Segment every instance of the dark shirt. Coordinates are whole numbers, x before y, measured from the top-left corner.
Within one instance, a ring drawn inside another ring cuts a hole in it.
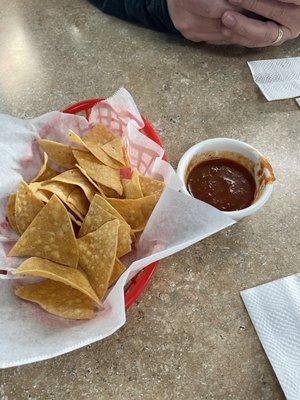
[[[164,32],[177,32],[169,16],[166,0],[90,0],[94,5],[104,12],[125,20],[142,24],[148,28]]]

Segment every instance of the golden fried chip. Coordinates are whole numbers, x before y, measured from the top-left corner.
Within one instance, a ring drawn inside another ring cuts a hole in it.
[[[100,300],[102,300],[108,288],[109,282],[115,262],[116,258],[119,222],[118,220],[113,220],[103,225],[97,230],[86,235],[77,240],[79,249],[79,266],[86,274],[92,287],[94,289]]]
[[[101,193],[103,192],[103,196],[105,197],[114,198],[120,198],[120,195],[114,190],[113,189],[100,184],[99,182],[98,185],[98,186],[100,190],[100,194]]]
[[[51,179],[51,181],[64,182],[62,183],[78,186],[82,189],[88,200],[91,202],[96,192],[95,188],[81,172],[81,171],[76,168],[69,170],[62,173],[58,175]]]
[[[119,198],[119,194],[115,191],[112,189],[100,184],[95,182],[80,165],[76,164],[76,166],[81,172],[92,184],[100,194],[104,197]]]
[[[104,145],[109,142],[115,139],[115,135],[107,128],[103,125],[101,124],[97,124],[88,132],[84,135],[84,140],[88,139],[91,143],[99,144]]]
[[[98,195],[97,196],[97,202],[99,206],[109,213],[116,217],[119,221],[124,222],[126,222],[124,218],[122,216],[105,198]]]
[[[127,164],[127,161],[125,155],[125,153],[122,141],[120,138],[116,138],[102,146],[102,150],[112,158],[114,159],[120,163],[124,166],[128,165]]]
[[[125,220],[131,227],[135,232],[140,231],[144,229],[149,218],[159,198],[159,195],[156,194],[149,196],[138,199],[106,199],[122,216]]]
[[[16,195],[15,208],[15,218],[16,224],[18,228],[19,233],[22,234],[27,228],[35,217],[43,207],[44,203],[35,196],[26,183],[23,180],[19,185]]]
[[[46,164],[48,164],[48,156],[44,151],[44,160],[40,170],[37,175],[33,178],[31,182],[40,182],[45,180],[50,179],[58,173]]]
[[[102,163],[113,168],[119,169],[123,167],[123,165],[110,157],[103,151],[101,147],[105,143],[101,143],[99,140],[98,134],[93,131],[88,132],[86,136],[82,140],[80,137],[70,130],[68,133],[69,139],[74,143],[79,144],[84,147],[88,150]]]
[[[16,194],[11,194],[9,197],[7,205],[7,217],[10,225],[12,229],[16,231],[18,234],[18,228],[16,223],[15,214],[15,208]]]
[[[161,194],[165,187],[165,183],[161,181],[155,180],[148,177],[142,176],[140,174],[139,179],[140,183],[143,194],[145,197],[154,194],[158,193]]]
[[[49,201],[36,216],[29,226],[10,251],[8,256],[34,256],[44,258],[65,265],[76,268],[78,261],[78,246],[76,241],[72,224],[70,218],[66,209],[57,196],[53,195]]]
[[[106,223],[119,218],[104,210],[101,205],[103,203],[100,196],[96,195],[93,200],[91,204],[87,214],[83,222],[78,235],[80,237],[87,235],[87,234],[96,230]],[[121,257],[130,252],[131,250],[131,245],[132,241],[131,236],[131,231],[130,227],[124,220],[120,220],[120,224],[118,234],[117,257]]]
[[[114,265],[111,277],[110,276],[109,287],[113,285],[119,278],[126,269],[124,265],[123,265],[119,259],[116,259],[115,265]]]
[[[66,204],[69,209],[81,220],[83,220],[84,216],[80,213],[78,209],[68,202],[68,198],[69,196],[75,188],[75,185],[67,184],[68,183],[57,181],[52,180],[41,183],[41,190],[50,192],[55,195]]]
[[[121,182],[120,175],[119,171],[108,166],[100,163],[92,154],[75,150],[74,149],[73,153],[78,163],[86,172],[91,178],[102,185],[111,188],[121,195],[123,192],[123,188]]]
[[[77,219],[71,212],[68,212],[69,215],[72,222],[73,222],[79,227],[81,227],[82,223],[82,221]]]
[[[80,187],[76,187],[70,194],[67,199],[68,203],[69,204],[73,205],[81,214],[85,216],[87,214],[89,207],[90,204],[87,198],[84,193]]]
[[[122,179],[122,181],[124,192],[124,197],[127,199],[137,199],[143,197],[143,195],[139,180],[139,176],[137,172],[133,171],[131,178],[132,179]]]
[[[72,148],[64,144],[49,140],[43,139],[39,139],[39,144],[42,148],[48,155],[51,161],[52,161],[59,166],[66,168],[73,168],[76,162],[72,152]]]
[[[45,278],[63,283],[83,293],[94,301],[99,304],[100,303],[98,298],[85,275],[77,269],[73,268],[63,265],[44,259],[36,257],[33,257],[26,260],[15,270],[13,272],[14,275],[22,275],[40,277]]]
[[[91,319],[94,315],[93,301],[84,294],[73,288],[65,285],[59,282],[48,280],[46,280],[41,282],[19,287],[15,290],[15,294],[22,299],[39,304],[40,307],[50,313],[57,316],[69,319]]]

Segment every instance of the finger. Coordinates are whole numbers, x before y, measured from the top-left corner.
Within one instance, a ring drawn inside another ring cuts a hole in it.
[[[230,37],[233,35],[237,35],[241,36],[245,38],[254,45],[260,46],[266,46],[271,45],[275,42],[278,37],[279,29],[277,24],[271,21],[264,22],[259,20],[253,19],[232,11],[227,11],[222,17],[222,21],[224,25],[227,29],[223,29],[222,32],[225,36]],[[279,42],[281,43],[290,38],[290,32],[286,27],[282,27],[284,34],[283,39]]]
[[[225,0],[180,0],[180,6],[191,14],[195,14],[204,17],[214,19],[220,18],[226,10],[240,10],[240,8],[231,5]]]
[[[300,5],[300,0],[279,0],[284,3],[289,3],[297,5]]]
[[[228,0],[230,4],[244,8],[257,14],[265,17],[271,20],[278,22],[283,25],[288,26],[290,25],[290,21],[295,12],[298,11],[297,7],[293,4],[284,3],[276,0]]]

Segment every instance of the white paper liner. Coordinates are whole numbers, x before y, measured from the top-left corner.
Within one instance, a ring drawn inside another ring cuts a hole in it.
[[[111,335],[125,323],[124,287],[135,274],[151,263],[173,254],[214,233],[231,225],[235,222],[220,211],[202,202],[178,192],[182,184],[171,166],[162,159],[164,153],[160,146],[147,138],[139,131],[144,125],[143,121],[131,96],[125,89],[120,89],[113,97],[96,105],[91,111],[90,120],[94,123],[101,122],[123,138],[130,156],[131,167],[146,175],[165,180],[167,187],[151,216],[147,225],[137,244],[137,252],[130,257],[135,259],[111,290],[106,299],[104,311],[98,313],[92,321],[69,321],[50,315],[34,305],[18,299],[12,291],[16,280],[9,279],[11,275],[0,275],[0,368],[15,366],[53,357],[81,347]],[[5,171],[0,171],[0,269],[10,270],[18,266],[22,260],[14,257],[10,258],[5,257],[15,237],[6,220],[6,209],[7,195],[15,191],[18,183],[22,178],[29,179],[36,175],[42,161],[35,141],[41,136],[68,143],[67,132],[69,128],[81,136],[90,126],[83,117],[53,112],[27,122],[7,116],[0,115],[0,139],[5,138],[6,152],[0,152],[0,164],[5,163]]]

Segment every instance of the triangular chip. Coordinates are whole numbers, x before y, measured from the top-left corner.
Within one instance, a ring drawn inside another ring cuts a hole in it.
[[[107,128],[103,125],[101,124],[97,124],[89,131],[84,135],[84,140],[87,140],[92,143],[104,145],[109,142],[115,139],[115,135]]]
[[[86,274],[92,287],[94,289],[100,300],[102,300],[108,288],[109,282],[116,259],[117,241],[118,236],[119,220],[114,220],[109,222],[108,222],[95,231],[84,236],[77,240],[79,249],[79,266]]]
[[[44,203],[35,196],[26,183],[23,181],[18,185],[18,190],[16,194],[15,209],[15,218],[19,233],[22,234],[27,228],[35,217],[43,207]]]
[[[139,176],[139,179],[142,191],[144,196],[149,196],[153,194],[159,193],[161,194],[165,187],[165,183],[161,181],[155,180],[148,177],[143,176]]]
[[[79,232],[79,237],[85,236],[87,234],[96,230],[106,223],[113,220],[118,219],[117,217],[104,210],[101,206],[102,203],[100,195],[96,195],[93,200],[91,204],[88,212],[84,220]],[[121,257],[130,252],[131,250],[131,245],[132,241],[131,236],[131,228],[126,222],[122,220],[119,227],[118,234],[117,257]]]
[[[89,182],[93,185],[97,192],[98,192],[103,196],[105,196],[105,194],[100,187],[87,173],[82,167],[77,164],[76,163],[76,168],[80,169],[79,170]],[[92,201],[91,199],[90,202]]]
[[[68,133],[69,139],[74,143],[79,144],[87,149],[102,163],[113,168],[119,169],[123,167],[123,165],[110,157],[103,151],[101,147],[104,144],[100,142],[98,136],[91,131],[82,139],[71,130]]]
[[[104,197],[119,198],[119,194],[115,191],[112,189],[100,184],[95,182],[80,165],[76,164],[76,166],[81,172],[92,184],[100,194]]]
[[[124,166],[126,166],[127,165],[127,161],[125,155],[123,144],[121,139],[120,138],[116,138],[102,146],[102,150],[112,158],[119,162]]]
[[[41,183],[41,189],[44,191],[48,191],[54,194],[67,205],[70,210],[80,219],[83,220],[84,216],[79,212],[79,210],[70,203],[68,203],[68,198],[69,196],[75,188],[75,186],[64,182],[50,180],[50,181],[45,182]]]
[[[76,161],[74,157],[72,152],[72,148],[64,144],[49,140],[43,139],[39,139],[39,144],[42,148],[48,155],[50,160],[52,161],[59,166],[66,168],[71,168],[75,166]]]
[[[48,156],[44,151],[44,160],[40,170],[37,175],[33,178],[31,182],[40,182],[45,180],[50,179],[58,173],[46,164],[48,164]]]
[[[14,275],[22,275],[40,277],[45,278],[63,283],[73,288],[78,290],[83,293],[94,301],[99,304],[100,303],[98,298],[85,275],[77,269],[68,267],[48,260],[36,257],[33,257],[26,260],[15,270],[13,272]]]
[[[51,198],[53,193],[41,189],[41,185],[46,182],[33,182],[28,185],[30,189],[34,194],[37,198],[45,203],[47,203],[50,199]]]
[[[119,171],[108,166],[100,163],[97,158],[92,155],[92,154],[76,150],[74,150],[73,153],[78,163],[86,172],[92,179],[101,184],[107,187],[111,188],[121,195],[123,192],[123,188],[121,182],[120,175]]]
[[[124,218],[122,216],[105,198],[99,195],[96,196],[97,204],[102,208],[110,214],[111,214],[117,218],[118,220],[122,222],[126,222]]]
[[[68,203],[69,204],[73,205],[81,214],[85,216],[87,214],[89,207],[90,204],[84,193],[80,187],[76,187],[70,194],[67,199]]]
[[[76,168],[64,172],[54,177],[51,181],[64,182],[62,183],[70,184],[78,186],[82,189],[86,196],[90,203],[96,193],[96,189],[93,186],[81,172]]]
[[[109,287],[113,285],[119,278],[126,269],[125,267],[120,260],[116,259],[115,265],[114,265],[111,277],[109,283]]]
[[[59,282],[48,280],[46,280],[41,282],[19,287],[15,290],[15,294],[22,299],[39,304],[41,308],[50,313],[57,316],[69,319],[91,319],[94,315],[93,301],[84,294],[73,288],[65,285]]]
[[[139,180],[139,176],[137,172],[133,171],[131,178],[132,179],[122,179],[122,181],[124,192],[124,197],[127,199],[137,199],[143,197],[143,195]]]
[[[12,229],[16,231],[18,234],[18,228],[16,223],[15,214],[15,208],[16,194],[11,194],[9,197],[7,205],[7,217],[10,225]]]
[[[34,256],[44,258],[65,265],[76,268],[78,263],[78,248],[70,218],[66,209],[60,200],[54,194],[50,200],[37,215],[29,226],[10,251],[8,256]]]
[[[82,223],[82,221],[81,221],[74,216],[71,212],[68,212],[69,215],[72,222],[73,222],[79,227],[81,227]]]
[[[140,231],[144,229],[149,218],[159,198],[159,195],[153,195],[149,196],[138,199],[106,199],[122,216],[125,220],[131,227],[135,232]]]

